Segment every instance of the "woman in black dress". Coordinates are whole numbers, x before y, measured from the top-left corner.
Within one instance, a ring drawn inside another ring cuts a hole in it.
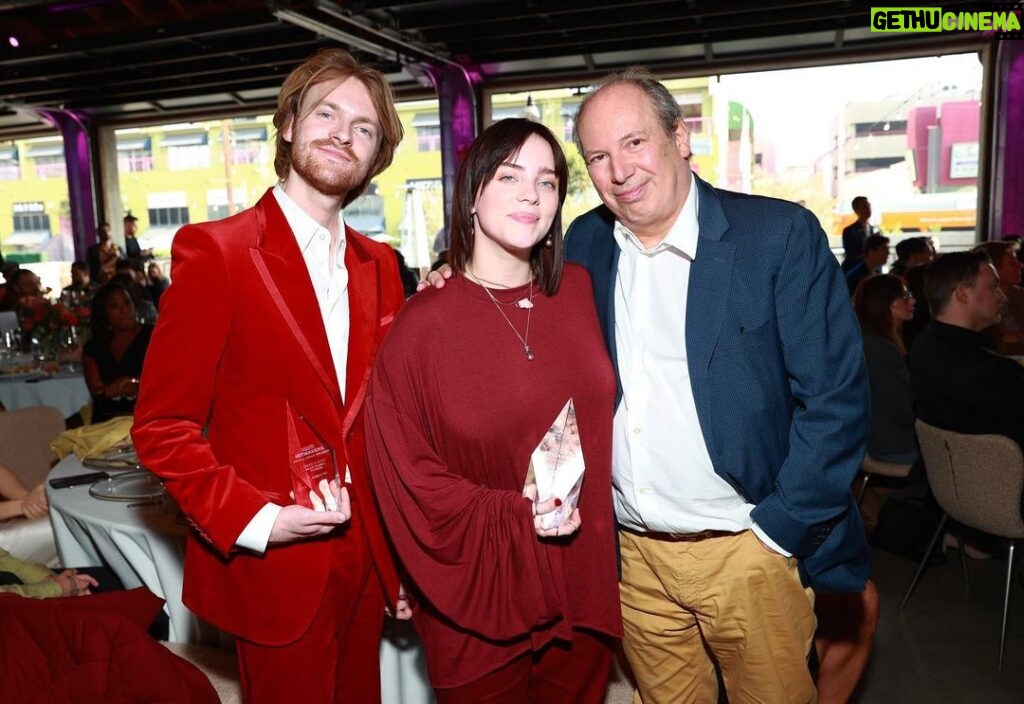
[[[116,282],[111,282],[100,289],[94,297],[92,307],[91,338],[85,345],[83,351],[83,366],[85,379],[93,401],[93,422],[102,422],[116,416],[133,414],[144,359],[153,328],[139,323],[131,296],[126,287]]]

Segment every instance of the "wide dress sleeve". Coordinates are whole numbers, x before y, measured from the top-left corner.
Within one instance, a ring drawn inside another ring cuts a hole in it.
[[[433,422],[423,393],[430,387],[425,370],[430,365],[416,356],[418,333],[400,317],[382,348],[371,381],[366,410],[368,463],[374,488],[387,530],[420,598],[456,626],[488,639],[503,640],[522,636],[563,616],[566,599],[560,562],[553,559],[534,531],[531,503],[514,490],[492,488],[464,476],[465,472],[448,466],[438,450],[437,438],[445,431]],[[432,403],[448,403],[442,397]],[[481,389],[483,403],[487,389]]]

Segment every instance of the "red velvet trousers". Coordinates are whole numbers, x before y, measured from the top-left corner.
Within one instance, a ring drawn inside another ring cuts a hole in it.
[[[237,648],[243,697],[247,704],[280,704],[286,702],[307,702],[347,704],[372,704],[380,702],[379,644],[383,625],[385,598],[373,566],[366,540],[355,517],[347,528],[332,537],[331,566],[327,584],[321,603],[307,632],[296,642],[280,647],[263,646],[238,639]]]
[[[600,704],[604,703],[612,656],[612,643],[610,639],[581,631],[575,631],[573,643],[555,642],[537,653],[527,653],[496,671],[460,687],[435,690],[437,704],[570,704]]]

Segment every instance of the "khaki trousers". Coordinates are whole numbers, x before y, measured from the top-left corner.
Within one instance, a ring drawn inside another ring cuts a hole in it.
[[[621,596],[624,624],[624,651],[637,679],[638,691],[633,704],[715,704],[718,700],[716,665],[719,669],[731,704],[813,704],[818,699],[807,661],[816,625],[813,609],[813,592],[801,585],[795,558],[787,558],[767,548],[751,531],[691,541],[669,541],[620,531],[622,569]]]

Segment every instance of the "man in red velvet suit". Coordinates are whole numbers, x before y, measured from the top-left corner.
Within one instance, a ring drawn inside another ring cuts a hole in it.
[[[386,605],[405,615],[409,605],[397,601],[399,585],[368,485],[364,463],[363,399],[372,360],[404,296],[392,250],[346,227],[341,212],[390,162],[403,133],[385,76],[356,62],[347,52],[332,48],[312,57],[288,75],[278,99],[275,168],[280,180],[254,207],[222,221],[183,227],[172,247],[172,284],[165,294],[143,373],[133,435],[142,463],[160,476],[192,526],[185,553],[184,603],[201,617],[237,636],[242,686],[246,702],[375,702],[380,696],[378,645]],[[340,476],[324,511],[305,508],[290,497],[296,426],[309,429],[334,451]]]

